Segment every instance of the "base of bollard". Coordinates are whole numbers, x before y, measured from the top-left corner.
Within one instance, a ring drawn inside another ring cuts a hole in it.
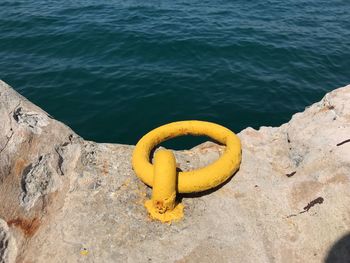
[[[160,221],[164,223],[168,223],[181,220],[183,218],[184,214],[183,209],[184,211],[184,205],[180,203],[175,206],[173,210],[169,210],[164,213],[159,213],[159,212],[153,205],[153,204],[152,200],[147,200],[145,203],[145,207],[146,207],[149,213],[149,216],[153,219],[159,220]]]

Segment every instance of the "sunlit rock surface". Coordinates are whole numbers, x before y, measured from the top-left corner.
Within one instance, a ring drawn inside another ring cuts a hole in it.
[[[294,115],[290,122],[277,128],[263,127],[258,130],[247,128],[239,134],[243,147],[243,158],[240,170],[227,182],[218,189],[201,194],[183,195],[181,200],[185,206],[185,217],[182,221],[169,225],[150,220],[142,203],[150,197],[151,191],[135,175],[131,166],[131,157],[133,146],[113,144],[99,144],[83,140],[69,128],[21,96],[3,82],[0,83],[0,262],[343,262],[350,257],[350,114],[350,85],[333,91],[325,96],[323,100]],[[224,147],[209,142],[186,151],[176,152],[176,158],[179,166],[183,171],[205,166],[219,157]]]

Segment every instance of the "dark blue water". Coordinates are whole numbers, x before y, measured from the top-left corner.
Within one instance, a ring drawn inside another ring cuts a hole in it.
[[[162,124],[178,120],[195,119],[211,121],[224,125],[237,132],[248,126],[276,126],[288,121],[292,114],[319,100],[328,90],[350,83],[350,0],[336,0],[242,1],[217,0],[209,1],[150,1],[146,4],[139,1],[47,1],[38,0],[0,1],[0,78],[9,83],[22,94],[54,116],[67,124],[83,137],[101,142],[115,142],[133,144],[146,132]]]

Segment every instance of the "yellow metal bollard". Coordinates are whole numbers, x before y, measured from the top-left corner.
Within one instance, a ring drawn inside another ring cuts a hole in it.
[[[148,185],[153,187],[152,200],[146,201],[145,205],[148,210],[151,217],[166,222],[182,219],[183,214],[183,204],[175,204],[176,190],[180,193],[198,192],[208,190],[221,184],[234,174],[239,168],[241,160],[241,144],[239,138],[230,130],[222,126],[213,123],[201,121],[183,121],[167,124],[155,129],[143,136],[137,144],[133,152],[132,163],[134,171],[141,180]],[[172,152],[167,150],[160,150],[156,152],[153,166],[150,162],[150,153],[158,144],[166,140],[179,136],[188,134],[195,135],[206,135],[227,146],[226,150],[218,160],[206,167],[192,171],[176,173],[176,163],[175,158]]]

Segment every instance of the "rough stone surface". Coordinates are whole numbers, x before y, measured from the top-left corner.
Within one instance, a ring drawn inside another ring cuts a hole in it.
[[[52,161],[51,162],[52,154],[48,154],[43,156],[39,156],[37,161],[29,165],[23,170],[21,183],[22,185],[22,193],[20,203],[24,207],[28,210],[33,207],[38,198],[42,196],[58,190],[59,184],[60,186],[60,181],[57,173],[51,165]]]
[[[258,130],[248,128],[239,133],[243,147],[241,168],[228,182],[214,190],[203,193],[179,196],[185,207],[185,218],[179,222],[169,225],[150,220],[142,203],[150,197],[151,189],[145,186],[135,175],[131,166],[131,157],[133,146],[113,144],[99,144],[83,140],[67,127],[22,97],[4,83],[0,82],[0,219],[0,256],[2,261],[11,262],[9,255],[18,262],[346,262],[350,257],[350,140],[350,86],[343,87],[328,94],[319,102],[307,108],[304,112],[295,114],[289,122],[279,127],[262,127]],[[191,149],[175,153],[179,169],[188,170],[205,166],[217,159],[224,150],[223,146],[208,142]],[[4,237],[11,236],[14,246],[3,248]]]
[[[11,263],[15,262],[17,254],[17,250],[16,243],[9,230],[7,223],[1,219],[0,220],[0,262],[3,263],[1,262],[7,263],[7,262]]]

